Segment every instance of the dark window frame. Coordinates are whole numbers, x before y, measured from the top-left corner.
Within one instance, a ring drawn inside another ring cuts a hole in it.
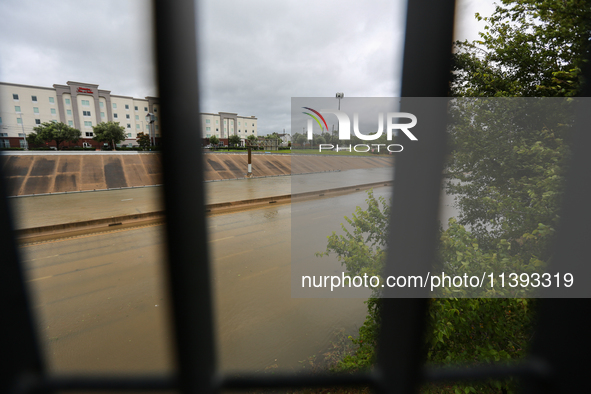
[[[183,393],[211,393],[223,390],[275,389],[341,386],[369,386],[379,392],[415,393],[420,383],[494,378],[523,377],[530,392],[586,392],[590,344],[585,329],[580,329],[580,318],[590,306],[588,300],[567,300],[547,299],[540,301],[540,318],[530,358],[515,365],[495,364],[471,368],[424,368],[419,358],[427,299],[384,299],[381,336],[379,340],[377,364],[373,372],[342,375],[217,376],[215,361],[209,258],[205,220],[202,152],[193,148],[200,145],[202,132],[196,133],[183,126],[194,122],[194,108],[198,108],[198,94],[187,86],[197,87],[195,16],[193,1],[155,1],[158,82],[164,125],[168,131],[163,138],[162,153],[165,206],[167,213],[168,268],[173,308],[173,320],[178,369],[175,377],[135,376],[127,377],[55,376],[46,374],[33,325],[29,297],[26,292],[7,199],[3,197],[0,209],[0,248],[3,252],[3,274],[0,278],[0,293],[7,302],[0,304],[0,313],[11,318],[5,321],[5,335],[1,338],[5,368],[1,369],[0,389],[4,392],[25,393],[82,390],[178,390]],[[409,2],[403,64],[402,97],[442,97],[447,95],[453,27],[454,0],[417,0]],[[433,154],[433,147],[445,142],[445,131],[434,130],[434,140],[421,145],[413,155],[401,155],[396,166],[395,189],[392,217],[397,219],[395,228],[404,229],[406,224],[419,222],[422,235],[403,242],[391,234],[397,253],[388,256],[387,268],[401,255],[418,248],[425,248],[418,258],[421,265],[434,254],[434,234],[437,216],[438,193],[431,193],[426,206],[409,210],[407,202],[412,206],[416,195],[439,188],[444,154]],[[591,133],[578,132],[574,146],[573,163],[568,173],[561,227],[558,234],[556,252],[560,256],[562,268],[573,266],[581,255],[589,256],[585,240],[591,238],[588,220],[591,216],[591,206],[586,202],[591,189],[591,157],[584,149],[591,144]],[[578,121],[582,126],[591,123],[590,111],[580,111]],[[6,196],[5,180],[0,176],[0,194]],[[184,141],[181,145],[167,144],[166,139]],[[195,264],[195,250],[199,250],[200,264]],[[588,84],[583,96],[591,95]],[[591,80],[588,67],[586,80]],[[186,172],[195,175],[186,179]]]

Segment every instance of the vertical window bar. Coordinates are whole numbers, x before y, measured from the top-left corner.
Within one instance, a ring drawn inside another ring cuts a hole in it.
[[[168,249],[169,288],[171,293],[176,346],[179,389],[184,393],[212,393],[215,363],[213,327],[208,256],[203,175],[199,116],[196,37],[196,18],[194,1],[156,0],[154,10],[156,34],[156,59],[162,126],[167,130],[163,135],[162,153],[164,197],[167,220],[166,226]]]
[[[544,289],[544,299],[540,301],[538,321],[532,347],[532,356],[547,363],[551,373],[547,377],[549,381],[529,379],[526,393],[561,393],[584,392],[589,390],[588,372],[591,367],[591,344],[587,328],[588,315],[591,311],[591,300],[584,298],[560,299],[558,294],[562,288],[553,286]],[[591,114],[588,107],[589,99],[582,99],[577,109],[575,129],[571,145],[572,157],[566,177],[566,184],[552,261],[547,271],[552,276],[559,274],[561,286],[565,286],[562,279],[565,273],[571,273],[574,279],[573,284],[569,291],[573,291],[575,297],[579,288],[582,296],[588,286],[591,275],[589,241],[591,237],[591,206],[588,199],[591,194],[591,156],[588,151],[591,144],[591,134],[588,130],[591,119]],[[585,72],[585,83],[581,96],[586,98],[591,97],[591,68],[587,64]],[[587,52],[587,58],[591,58],[591,53]]]
[[[431,133],[421,136],[419,141],[408,143],[410,149],[397,157],[390,223],[389,250],[396,253],[388,253],[385,275],[392,275],[396,266],[396,274],[416,273],[418,268],[427,270],[434,258],[441,176],[444,162],[445,142],[446,107],[442,104],[428,115],[418,119],[424,125],[429,122]],[[412,0],[408,2],[402,80],[402,111],[412,112],[405,104],[404,97],[447,97],[449,86],[455,5],[453,0]],[[381,332],[379,340],[377,373],[380,378],[380,392],[416,393],[421,379],[422,352],[427,298],[421,298],[427,290],[418,288],[414,296],[418,298],[382,298]],[[385,295],[387,297],[390,289],[386,288]]]
[[[32,316],[29,298],[24,283],[24,275],[17,249],[13,231],[12,218],[9,208],[7,195],[8,185],[0,164],[0,243],[2,270],[0,277],[0,299],[4,300],[0,304],[0,316],[2,316],[3,325],[2,330],[3,334],[0,340],[0,353],[3,360],[3,365],[0,369],[0,392],[14,392],[34,385],[44,371],[36,335],[33,325]]]

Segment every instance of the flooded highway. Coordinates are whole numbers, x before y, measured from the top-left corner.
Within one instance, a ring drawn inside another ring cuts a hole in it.
[[[163,278],[163,226],[152,225],[139,228],[85,236],[22,247],[28,283],[34,295],[34,309],[37,314],[37,323],[50,370],[56,372],[166,372],[174,368],[171,346],[171,331],[167,323],[170,311]],[[264,371],[270,369],[299,370],[302,361],[313,355],[321,357],[330,345],[335,331],[344,329],[347,334],[354,334],[365,318],[366,308],[362,299],[292,299],[290,284],[291,204],[209,217],[209,227],[215,297],[216,330],[218,342],[218,364],[224,370]],[[367,196],[359,193],[306,203],[312,230],[318,233],[318,252],[324,249],[327,235],[336,230],[344,215],[350,214]],[[320,212],[334,214],[334,223],[314,220]],[[318,264],[339,264],[323,259]],[[195,252],[197,264],[199,251]]]
[[[340,232],[340,224],[359,206],[365,207],[366,192],[354,192],[350,194],[210,216],[208,222],[217,345],[217,364],[224,371],[298,371],[309,357],[323,358],[323,353],[330,348],[336,331],[355,336],[366,315],[364,298],[292,298],[292,245],[294,237],[307,240],[303,248],[309,257],[325,250],[328,235],[335,231]],[[171,372],[174,368],[172,332],[169,324],[170,306],[166,287],[164,225],[146,224],[140,226],[21,246],[28,286],[33,295],[36,323],[49,370],[61,373],[91,373]],[[23,228],[35,223],[49,224],[136,211],[141,212],[162,209],[159,199],[160,187],[144,188],[10,199],[17,216],[17,226]],[[388,179],[392,169],[373,169],[309,175],[207,183],[208,202],[330,188]],[[328,272],[343,272],[340,264],[332,257],[307,258],[306,264],[320,265]],[[442,218],[452,216],[451,199],[442,201]],[[390,197],[391,187],[380,187],[374,190],[375,196]],[[195,264],[200,263],[200,251],[195,249]],[[298,225],[294,228],[294,211]]]

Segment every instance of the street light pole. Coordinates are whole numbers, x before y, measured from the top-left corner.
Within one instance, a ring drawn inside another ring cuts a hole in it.
[[[340,92],[341,93],[336,93],[336,97],[338,100],[338,109],[340,112],[340,101],[343,97],[344,99],[344,93]],[[337,133],[340,137],[340,126],[338,122],[337,125]],[[334,134],[333,137],[334,139]],[[338,153],[338,148],[337,151]],[[333,130],[334,132],[334,129]]]
[[[23,133],[24,147],[25,150],[28,150],[28,143],[26,139],[26,135],[24,127],[24,122],[22,117],[22,113],[20,113],[19,116],[21,120],[21,125]]]
[[[155,117],[153,113],[148,113],[146,116],[146,121],[148,122],[150,133],[150,142],[152,146],[155,146],[154,135],[153,137],[154,131],[154,127],[153,125],[155,121]]]

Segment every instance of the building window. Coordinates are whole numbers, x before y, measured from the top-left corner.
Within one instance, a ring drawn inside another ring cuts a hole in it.
[[[73,121],[72,120],[68,120],[68,124],[69,126],[73,126]]]
[[[134,109],[136,111],[138,111],[138,106],[135,106]]]
[[[219,124],[219,120],[216,120],[216,124]]]
[[[207,138],[211,137],[211,134],[207,134],[206,136]]]
[[[113,105],[113,109],[117,109],[117,104],[115,103],[111,104]]]
[[[52,120],[49,122],[53,123],[57,123],[57,120]]]
[[[17,118],[17,124],[22,124],[22,118]]]
[[[216,128],[216,132],[219,132],[219,128]]]
[[[21,138],[25,137],[25,134],[23,133],[18,133],[18,137],[22,137]]]
[[[130,138],[132,137],[132,134],[131,133],[127,133],[127,137]]]
[[[139,130],[140,129],[140,125],[138,124],[136,124],[136,129]]]
[[[126,104],[125,107],[126,110],[129,110],[129,105]]]
[[[49,97],[49,102],[51,103],[55,103],[55,101],[54,97]]]
[[[157,111],[157,109],[155,106],[154,108],[154,113],[158,112]]]
[[[158,121],[158,120],[157,116],[154,116],[154,121]]]
[[[158,130],[159,128],[158,124],[157,126],[156,124],[155,129]]]
[[[55,108],[51,108],[51,110],[50,108],[51,114],[55,115],[56,113],[56,109]]]
[[[37,114],[39,113],[39,108],[37,107],[33,107],[33,112]]]
[[[81,100],[81,104],[84,106],[90,106],[89,100]]]
[[[101,119],[102,118],[104,118],[105,117],[105,113],[104,112],[100,112]]]
[[[206,123],[208,124],[212,123],[210,121],[210,119],[206,119]]]
[[[92,127],[92,122],[90,121],[84,121],[84,126],[87,127]]]
[[[21,111],[21,107],[19,106],[15,106],[15,112],[20,113]]]
[[[31,96],[33,102],[37,102],[37,96]]]
[[[127,126],[127,128],[131,128],[131,124],[128,123]]]
[[[10,148],[10,140],[0,140],[0,147]]]
[[[67,105],[71,105],[71,100],[67,98],[65,100],[65,104]]]
[[[113,116],[114,118],[118,118],[118,114],[116,113],[114,113]]]
[[[155,137],[160,137],[160,134],[155,134]]]
[[[72,110],[68,109],[66,111],[68,116],[72,116]]]
[[[83,111],[83,116],[91,116],[91,111]]]
[[[206,127],[206,131],[210,131],[212,129],[210,127]]]
[[[135,115],[135,119],[138,120],[139,120],[139,115]]]
[[[148,111],[148,107],[144,107],[144,111],[148,112],[146,111]]]
[[[0,124],[2,124],[2,118],[0,116]]]
[[[130,119],[130,115],[128,114],[126,114],[126,119]]]
[[[0,137],[8,137],[8,133],[0,133]]]
[[[148,125],[146,125],[146,129],[149,130],[150,128],[150,126]]]
[[[19,95],[17,94],[13,94],[13,100],[19,100]]]
[[[85,132],[86,137],[93,137],[93,132]]]
[[[36,125],[40,125],[41,124],[41,120],[39,119],[35,119],[35,123]]]

